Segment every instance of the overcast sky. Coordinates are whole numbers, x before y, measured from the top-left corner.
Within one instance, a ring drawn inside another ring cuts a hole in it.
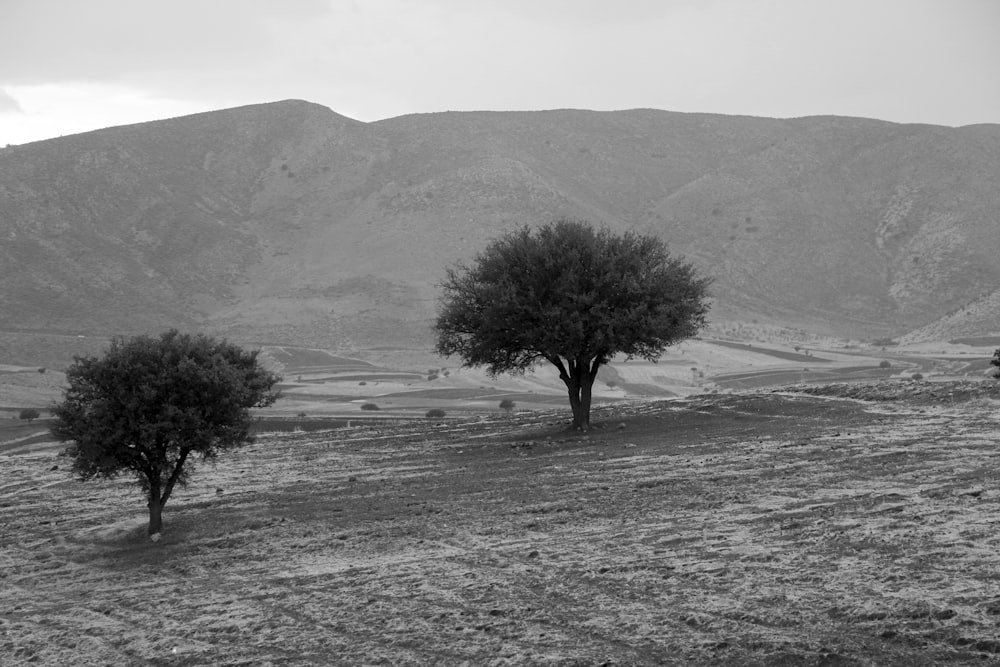
[[[623,109],[642,108],[780,117],[833,114],[955,126],[1000,121],[1000,0],[0,0],[0,146],[95,129],[247,104],[297,98],[319,103],[364,122],[411,113],[453,110]]]

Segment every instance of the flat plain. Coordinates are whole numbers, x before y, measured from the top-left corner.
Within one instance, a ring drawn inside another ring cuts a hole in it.
[[[4,664],[144,665],[509,664],[903,665],[984,664],[1000,661],[1000,509],[997,382],[901,382],[768,391],[615,404],[596,410],[590,434],[567,432],[563,409],[504,418],[469,418],[263,435],[250,447],[197,472],[166,508],[163,540],[147,541],[143,499],[128,480],[83,484],[72,479],[53,448],[0,457],[0,651]]]

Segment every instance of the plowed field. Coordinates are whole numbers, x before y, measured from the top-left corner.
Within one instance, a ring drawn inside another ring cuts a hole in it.
[[[951,393],[949,401],[871,391],[862,399],[783,393],[702,396],[667,402],[624,404],[594,412],[595,429],[586,435],[567,432],[563,410],[510,420],[455,421],[268,436],[216,465],[197,468],[191,486],[176,492],[164,514],[165,534],[157,544],[145,539],[144,501],[127,480],[85,484],[69,478],[67,462],[46,451],[0,458],[0,664],[121,665],[531,664],[880,665],[987,664],[1000,661],[1000,461],[997,399],[981,391]]]

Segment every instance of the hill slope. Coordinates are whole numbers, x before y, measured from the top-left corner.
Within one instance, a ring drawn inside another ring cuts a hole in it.
[[[901,335],[918,329],[936,336],[1000,331],[998,316],[961,305],[984,301],[1000,284],[1000,235],[995,234],[1000,211],[1000,124],[950,128],[834,117],[781,120],[645,110],[439,113],[360,123],[308,102],[284,101],[114,128],[0,150],[0,308],[4,329],[106,333],[142,331],[170,326],[205,327],[241,340],[340,347],[425,347],[443,267],[458,259],[468,259],[501,230],[569,215],[659,235],[715,278],[715,319],[763,318],[828,334],[859,336]]]

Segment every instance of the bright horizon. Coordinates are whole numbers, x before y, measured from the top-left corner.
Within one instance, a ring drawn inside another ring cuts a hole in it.
[[[212,110],[292,98],[318,103],[357,120],[371,121],[408,114],[456,110],[625,109],[638,108],[784,118],[817,115],[857,116],[896,122],[953,126],[1000,122],[1000,39],[1000,2],[987,0],[624,0],[613,5],[597,0],[513,0],[471,3],[460,0],[300,0],[292,4],[260,0],[163,0],[4,0],[0,14],[0,146]]]

